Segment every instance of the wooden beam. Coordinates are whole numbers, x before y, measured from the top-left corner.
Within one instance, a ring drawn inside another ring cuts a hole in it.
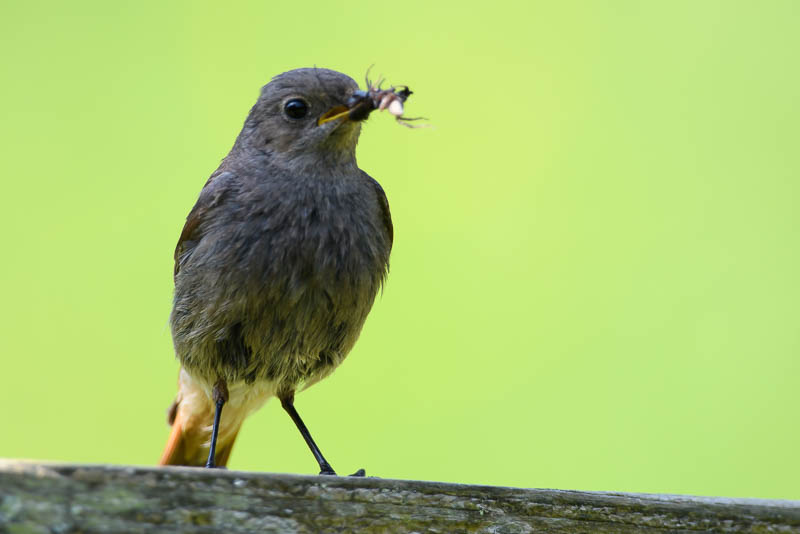
[[[51,464],[0,460],[0,533],[212,533],[306,533],[327,532],[390,533],[618,533],[800,533],[800,501],[781,501],[511,488],[368,478],[306,476],[182,468],[151,468],[98,465]]]

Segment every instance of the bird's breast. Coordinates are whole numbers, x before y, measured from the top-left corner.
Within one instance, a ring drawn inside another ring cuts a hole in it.
[[[178,353],[186,367],[210,376],[226,376],[231,380],[260,380],[289,385],[317,380],[335,368],[353,346],[386,274],[390,245],[378,211],[369,193],[351,185],[309,184],[280,184],[233,199],[226,213],[229,218],[210,228],[179,274],[176,286],[176,303],[173,314],[173,332]],[[183,290],[194,287],[195,293]],[[188,280],[195,275],[199,281]]]
[[[261,208],[253,211],[239,231],[246,237],[240,241],[245,249],[241,251],[241,268],[249,274],[253,283],[270,286],[279,286],[291,294],[301,291],[323,288],[334,291],[356,292],[381,284],[388,261],[388,245],[381,229],[378,214],[370,198],[364,198],[366,192],[351,186],[324,184],[312,184],[301,189],[292,188],[282,195],[266,199]]]

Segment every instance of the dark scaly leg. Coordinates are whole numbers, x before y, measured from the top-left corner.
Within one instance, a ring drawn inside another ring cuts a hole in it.
[[[215,405],[215,413],[213,425],[208,459],[205,468],[215,468],[215,454],[220,421],[221,414],[223,406],[228,399],[228,391],[226,383],[223,379],[219,379],[215,384],[212,391],[213,398]]]
[[[280,399],[283,407],[292,419],[303,437],[319,465],[320,469],[320,475],[336,475],[336,473],[324,457],[309,432],[293,404],[294,398],[294,392],[280,395]]]

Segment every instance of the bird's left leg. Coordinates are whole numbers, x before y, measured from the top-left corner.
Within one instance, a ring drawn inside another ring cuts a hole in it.
[[[292,419],[303,437],[319,465],[320,469],[320,475],[336,475],[336,473],[324,457],[309,432],[293,404],[294,398],[294,392],[291,392],[279,395],[280,400],[283,407]],[[360,469],[351,476],[365,476],[364,470]]]
[[[292,419],[303,437],[319,465],[320,469],[320,475],[336,475],[336,473],[324,457],[309,432],[293,404],[294,398],[294,392],[290,392],[279,396],[282,406]]]

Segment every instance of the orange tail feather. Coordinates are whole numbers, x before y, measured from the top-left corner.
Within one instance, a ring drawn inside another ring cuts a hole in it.
[[[209,451],[209,436],[208,427],[204,425],[200,427],[185,427],[179,413],[175,417],[169,438],[159,461],[159,465],[205,466]],[[215,464],[220,467],[226,466],[239,429],[225,436],[226,439],[218,441],[215,456]]]

